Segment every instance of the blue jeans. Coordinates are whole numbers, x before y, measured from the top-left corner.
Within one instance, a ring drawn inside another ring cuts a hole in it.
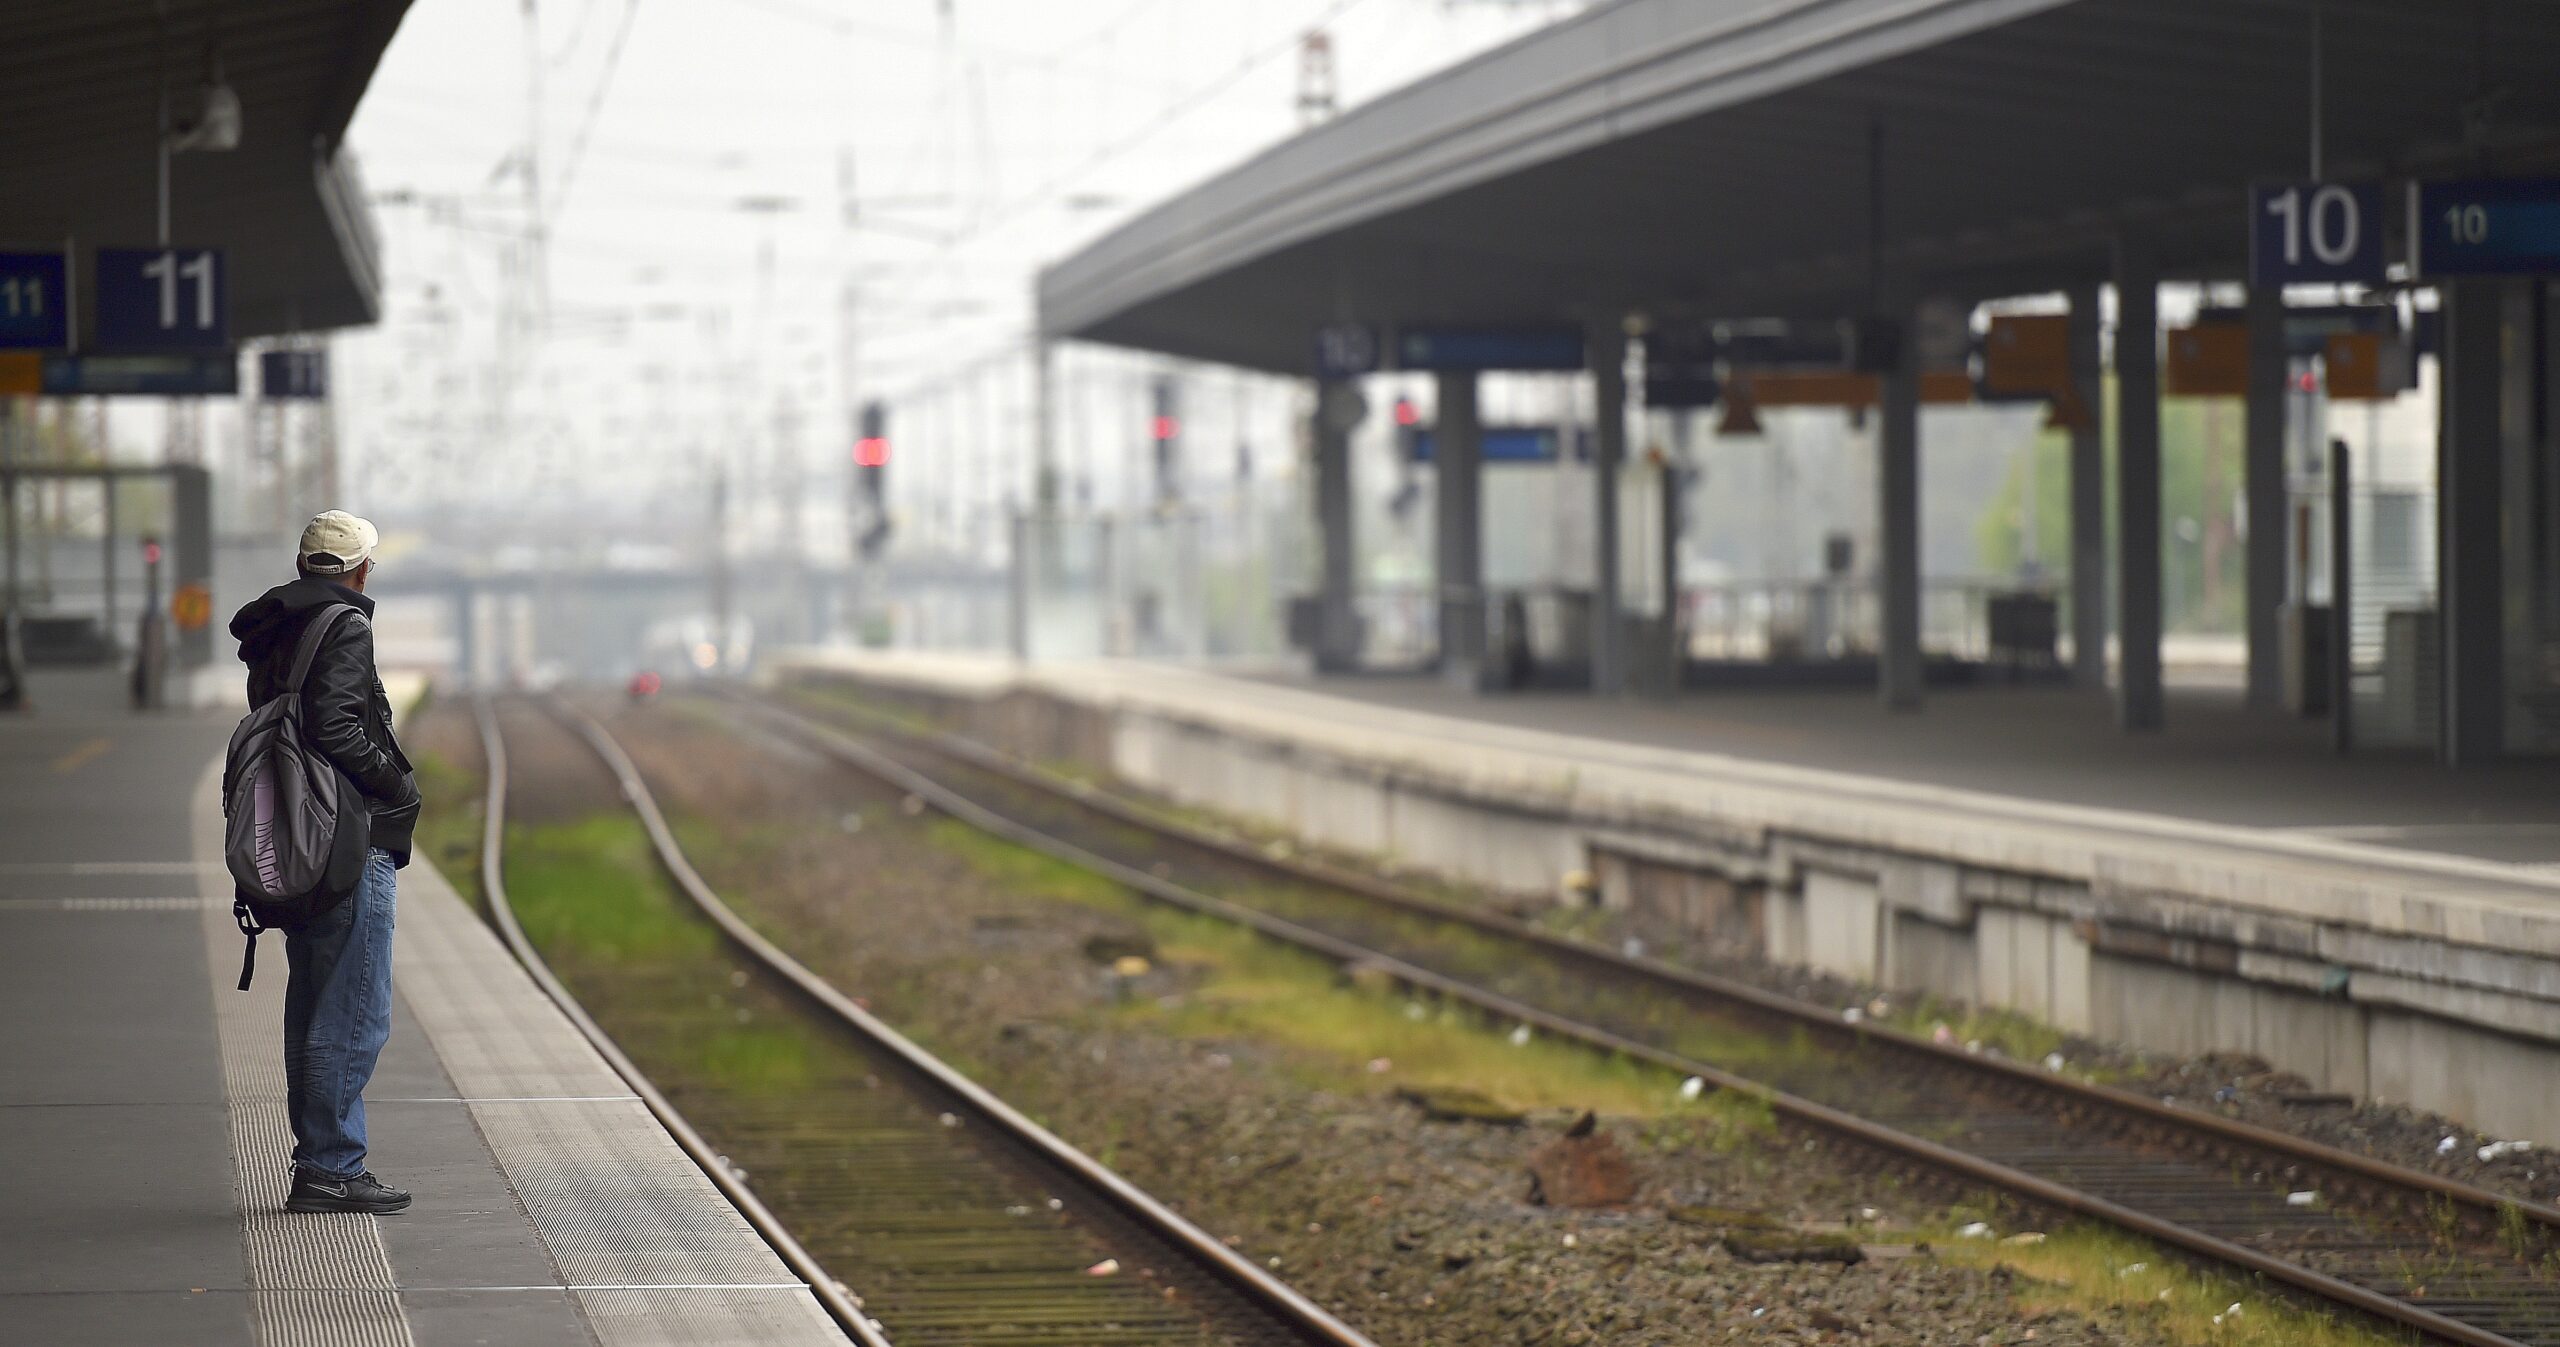
[[[285,934],[289,976],[285,1004],[284,1042],[288,1116],[296,1141],[292,1157],[296,1170],[326,1179],[349,1179],[364,1171],[367,1152],[363,1095],[389,1033],[392,998],[391,946],[394,926],[395,866],[385,850],[371,850],[356,891],[328,912]]]

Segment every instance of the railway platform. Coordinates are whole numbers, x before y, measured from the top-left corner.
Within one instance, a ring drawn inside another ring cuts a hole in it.
[[[998,658],[813,654],[786,663],[785,679],[848,680],[945,714],[946,722],[1028,759],[1081,758],[1172,799],[1254,819],[1314,842],[1516,893],[1578,895],[1674,923],[1770,959],[1878,986],[2016,1010],[2077,1033],[2145,1051],[2252,1053],[2327,1090],[2428,1108],[2497,1134],[2560,1144],[2560,831],[2548,812],[2560,768],[2522,760],[2454,773],[2418,757],[2334,759],[2309,728],[2246,715],[2228,691],[2177,694],[2168,734],[2132,741],[2112,732],[2103,702],[2084,694],[1999,689],[1939,698],[1920,716],[1886,714],[1865,694],[1714,693],[1669,704],[1556,696],[1472,697],[1417,679],[1226,674],[1125,662],[1020,666]]]
[[[394,1217],[282,1213],[287,1167],[279,1036],[284,969],[272,939],[252,993],[234,991],[239,944],[218,849],[218,761],[236,711],[131,714],[108,679],[48,675],[29,715],[0,718],[0,1024],[0,1143],[14,1159],[0,1169],[0,1341],[53,1343],[607,1344],[844,1342],[842,1332],[428,863],[401,873],[394,1030],[367,1101],[375,1162],[387,1179],[416,1191],[414,1207]]]

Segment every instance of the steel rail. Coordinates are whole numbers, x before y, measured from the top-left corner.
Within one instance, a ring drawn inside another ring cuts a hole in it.
[[[831,757],[917,797],[974,828],[1095,873],[1167,905],[1220,918],[1336,960],[1379,970],[1403,985],[1702,1080],[1708,1086],[1760,1099],[1780,1116],[1963,1178],[2006,1189],[2041,1205],[2098,1219],[2208,1260],[2252,1272],[2318,1297],[2447,1342],[2476,1347],[2521,1347],[2516,1340],[2310,1268],[2077,1189],[1856,1116],[1697,1060],[1475,986],[1348,940],[1172,883],[1149,872],[1109,859],[997,813],[844,733],[764,703],[746,704],[791,726]]]
[[[775,1252],[854,1342],[864,1347],[893,1347],[865,1312],[740,1179],[562,984],[522,931],[506,894],[501,863],[509,768],[504,743],[486,696],[473,696],[473,710],[484,758],[484,814],[479,862],[482,890],[503,941],[541,988],[639,1098],[684,1151]]]
[[[1062,780],[990,747],[957,735],[883,725],[889,732],[1109,817],[1287,879],[1340,889],[1420,916],[1457,923],[1494,936],[1530,943],[1549,953],[1779,1017],[1836,1041],[1880,1044],[1940,1066],[1958,1068],[2003,1083],[2124,1114],[2145,1123],[2189,1134],[2201,1134],[2255,1150],[2265,1159],[2314,1167],[2345,1178],[2446,1200],[2466,1211],[2482,1229],[2494,1229],[2510,1210],[2548,1229],[2560,1232],[2560,1206],[2494,1192],[2452,1178],[2410,1168],[2261,1125],[2176,1107],[2126,1089],[2059,1076],[2010,1059],[1976,1055],[1891,1026],[1865,1021],[1852,1025],[1824,1007],[1732,979],[1655,958],[1618,953],[1508,916],[1414,894],[1370,875],[1301,857],[1278,857],[1183,821],[1162,816],[1083,782]],[[752,703],[808,726],[807,718],[767,703]]]
[[[613,774],[625,798],[637,812],[661,863],[696,906],[736,945],[859,1034],[950,1094],[1113,1208],[1183,1254],[1249,1304],[1309,1341],[1334,1347],[1376,1347],[1370,1339],[1111,1170],[1024,1115],[875,1016],[762,935],[726,904],[691,865],[636,766],[602,724],[575,708],[552,700],[545,704],[586,741]]]

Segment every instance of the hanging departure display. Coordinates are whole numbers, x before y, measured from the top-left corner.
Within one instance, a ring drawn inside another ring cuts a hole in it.
[[[2560,179],[2482,179],[2415,183],[2411,186],[2409,231],[2412,269],[2418,277],[2549,274],[2560,270]]]

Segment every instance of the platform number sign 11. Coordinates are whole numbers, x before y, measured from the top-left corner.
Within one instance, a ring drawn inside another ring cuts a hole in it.
[[[2358,283],[2377,286],[2385,280],[2381,187],[2373,183],[2289,183],[2261,185],[2251,195],[2251,284],[2320,283]]]
[[[70,346],[67,258],[62,254],[0,252],[0,350],[61,350]]]
[[[98,251],[95,283],[97,310],[95,347],[102,350],[171,351],[216,351],[230,348],[226,270],[221,250],[196,248],[102,249]]]

